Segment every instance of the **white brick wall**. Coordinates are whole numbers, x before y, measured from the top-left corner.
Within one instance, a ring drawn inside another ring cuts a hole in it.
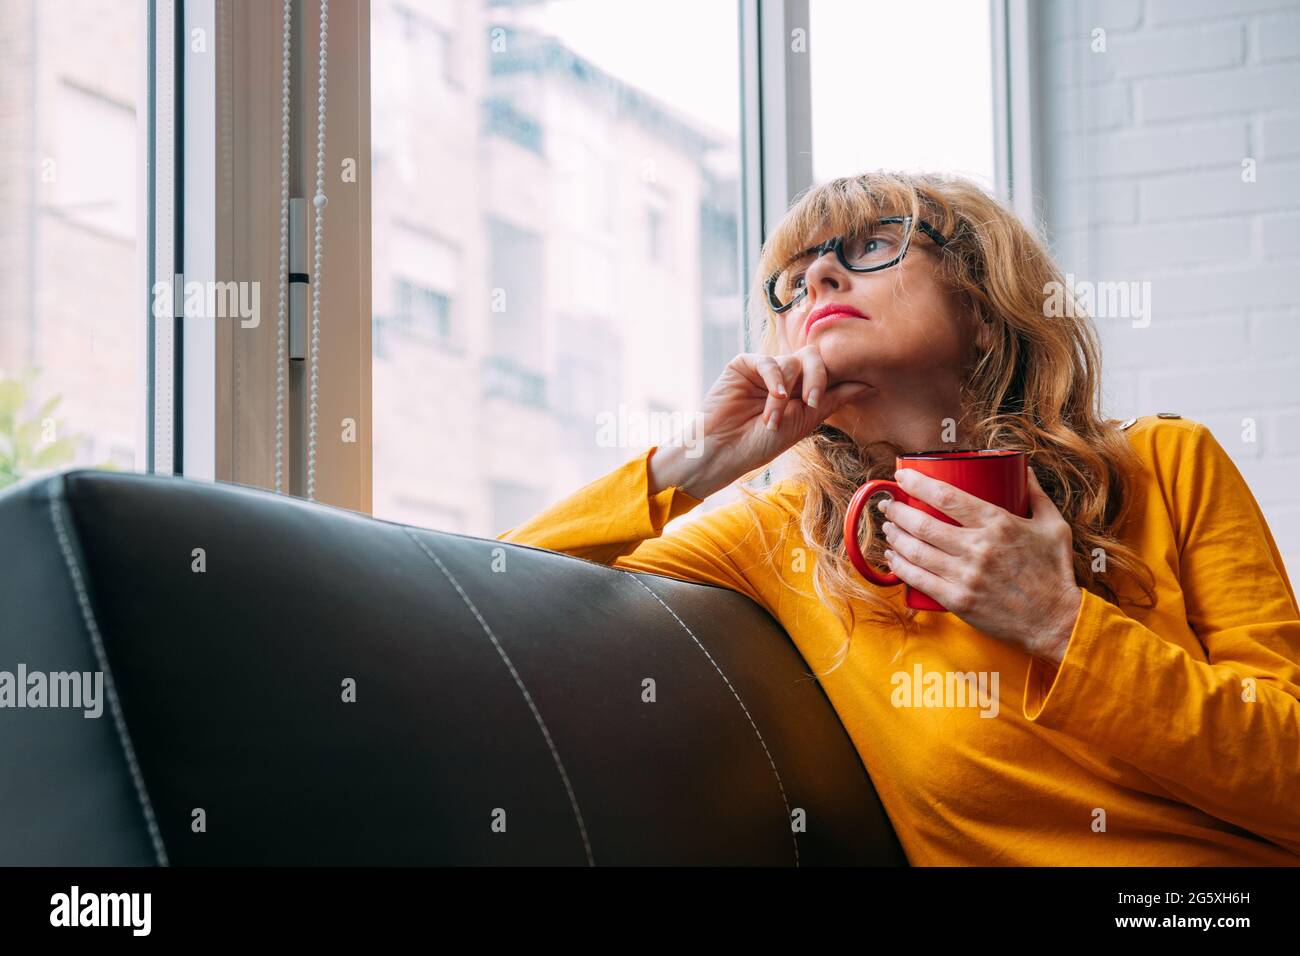
[[[1042,176],[1040,194],[1047,235],[1063,269],[1081,281],[1150,283],[1150,326],[1135,328],[1135,318],[1100,318],[1107,413],[1118,418],[1170,410],[1205,423],[1234,458],[1268,518],[1293,584],[1300,587],[1300,0],[1056,0],[1037,5]],[[1255,160],[1255,182],[1242,181],[1245,159]],[[1244,439],[1245,421],[1255,421],[1256,440]],[[1094,50],[1097,29],[1105,30],[1105,51]]]

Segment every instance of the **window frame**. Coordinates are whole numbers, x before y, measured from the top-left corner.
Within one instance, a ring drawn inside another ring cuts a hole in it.
[[[142,331],[145,361],[142,426],[138,440],[145,452],[145,473],[179,474],[182,464],[174,453],[182,433],[177,372],[183,365],[179,358],[180,343],[176,342],[177,322],[172,318],[154,316],[154,285],[174,275],[179,255],[180,220],[184,205],[178,201],[180,154],[175,131],[182,126],[180,75],[175,66],[184,24],[174,0],[145,0],[142,11],[146,43],[143,109],[139,120],[138,139],[145,161],[138,164],[140,195],[145,197],[138,247],[137,261],[144,296]]]
[[[1039,35],[1041,14],[1036,3],[1026,0],[990,0],[992,47],[995,179],[997,188],[1024,224],[1041,234],[1044,213],[1041,196],[1042,164],[1040,108],[1038,47],[1034,40]]]
[[[789,39],[794,30],[802,29],[809,40],[808,0],[779,0],[775,2],[739,0],[741,178],[739,271],[742,281],[742,302],[747,301],[759,252],[766,236],[787,210],[794,198],[812,184],[811,82],[808,53],[795,51]],[[755,350],[757,330],[750,330],[747,314],[741,314],[743,350]]]
[[[185,281],[258,282],[259,325],[245,329],[233,318],[155,321],[150,310],[146,320],[147,367],[145,433],[149,471],[275,489],[276,358],[279,262],[263,250],[279,250],[279,182],[260,181],[242,171],[280,168],[281,132],[279,98],[265,95],[281,86],[282,4],[232,0],[146,0],[145,26],[149,36],[148,107],[142,134],[150,160],[146,176],[148,235],[147,289],[157,277],[182,272]],[[366,513],[371,509],[371,393],[369,0],[332,0],[328,37],[325,188],[318,394],[316,500]],[[319,5],[311,0],[293,0],[290,196],[310,198],[315,191]],[[309,363],[285,360],[284,492],[304,495]],[[188,50],[195,29],[205,31],[206,52]],[[345,419],[355,422],[355,442],[339,439]],[[355,181],[342,182],[342,160],[354,161]],[[308,201],[308,262],[314,212]],[[310,294],[306,324],[310,338]]]

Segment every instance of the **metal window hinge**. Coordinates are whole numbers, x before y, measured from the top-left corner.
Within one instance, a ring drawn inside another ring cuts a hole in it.
[[[305,360],[307,345],[307,315],[309,299],[310,279],[307,270],[308,257],[307,226],[307,202],[305,198],[290,198],[289,203],[288,296],[289,356],[290,360]]]

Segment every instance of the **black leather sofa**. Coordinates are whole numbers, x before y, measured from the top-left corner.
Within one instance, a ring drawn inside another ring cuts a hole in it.
[[[459,865],[903,865],[907,862],[849,737],[788,637],[766,613],[737,592],[653,575],[633,574],[540,549],[404,526],[247,487],[167,477],[73,469],[0,492],[0,680],[8,672],[10,696],[0,708],[0,861],[6,865],[442,864]],[[58,674],[87,674],[89,695],[78,703]],[[96,672],[103,674],[99,716],[86,716]],[[48,677],[45,707],[35,695],[33,673]]]

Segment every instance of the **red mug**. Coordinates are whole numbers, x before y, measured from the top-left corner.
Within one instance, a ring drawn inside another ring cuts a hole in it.
[[[909,468],[949,484],[1025,518],[1029,518],[1029,506],[1026,452],[1001,449],[958,449],[921,452],[896,456],[896,470]],[[862,511],[872,496],[883,491],[895,499],[953,525],[961,525],[924,501],[912,498],[893,480],[877,479],[867,482],[858,489],[851,500],[845,516],[844,537],[850,562],[868,581],[879,586],[892,586],[903,582],[894,572],[882,573],[869,564],[861,553],[858,541],[858,530]],[[905,589],[905,602],[909,609],[947,611],[940,603],[925,593],[908,585]]]

